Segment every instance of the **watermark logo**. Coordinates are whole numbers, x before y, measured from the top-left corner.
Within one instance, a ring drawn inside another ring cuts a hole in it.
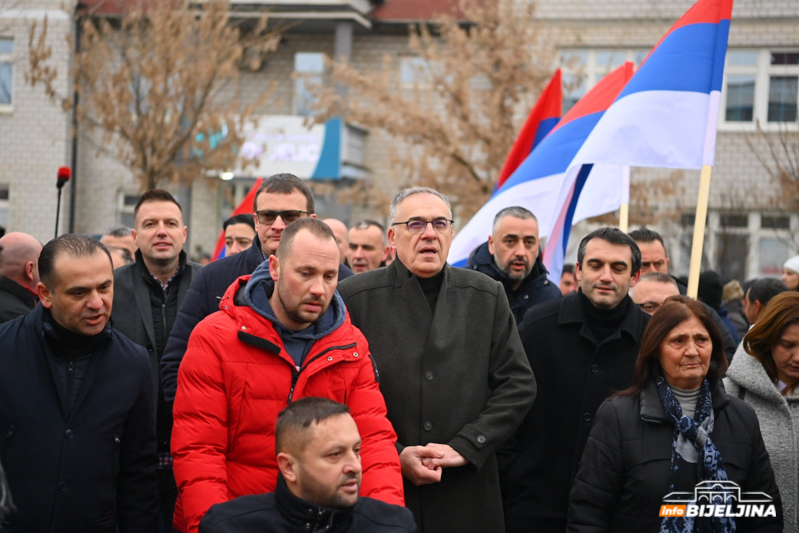
[[[704,481],[697,484],[693,493],[689,492],[673,492],[666,495],[660,508],[660,517],[776,517],[776,509],[771,496],[761,492],[741,492],[740,486],[730,480],[722,481]]]

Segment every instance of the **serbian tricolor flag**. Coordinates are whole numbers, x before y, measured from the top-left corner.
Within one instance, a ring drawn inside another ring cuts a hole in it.
[[[591,216],[594,199],[612,188],[622,188],[616,178],[609,179],[597,172],[597,164],[631,166],[698,169],[705,165],[713,165],[722,81],[733,0],[700,0],[672,27],[648,55],[613,103],[602,116],[576,155],[564,182],[547,233],[550,237],[545,253],[545,263],[553,276],[559,275],[571,225]],[[586,170],[581,165],[594,165],[594,170]]]
[[[474,216],[454,238],[448,260],[453,266],[465,266],[470,253],[486,240],[491,231],[494,218],[499,211],[509,206],[522,206],[533,212],[537,216],[541,238],[552,225],[552,219],[565,175],[578,151],[601,117],[603,113],[614,100],[632,75],[632,63],[627,63],[606,76],[575,104],[516,170],[506,182]],[[616,207],[597,212],[596,215],[618,208],[619,194],[617,190],[608,192],[610,199],[596,198],[596,207],[602,209],[615,202]],[[619,166],[600,166],[594,171],[612,175],[622,175]]]
[[[501,188],[519,166],[555,126],[561,118],[562,108],[562,81],[561,70],[558,69],[548,84],[542,92],[538,100],[529,115],[509,153],[498,178],[496,189]]]
[[[241,214],[253,214],[253,203],[258,190],[263,182],[263,178],[258,178],[238,206],[231,212],[230,216],[233,216]],[[220,234],[212,258],[214,261],[225,257],[225,233],[223,229]]]

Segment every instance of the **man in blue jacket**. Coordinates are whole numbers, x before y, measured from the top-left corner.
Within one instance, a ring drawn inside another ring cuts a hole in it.
[[[483,273],[502,283],[517,325],[520,324],[525,313],[529,308],[537,304],[561,298],[561,293],[557,285],[551,282],[547,277],[548,272],[543,264],[540,248],[539,231],[537,219],[533,213],[523,207],[513,206],[501,210],[495,217],[491,234],[487,242],[478,247],[469,258],[468,267]]]
[[[161,360],[161,376],[166,402],[174,401],[179,366],[186,351],[188,340],[195,326],[207,316],[219,310],[219,301],[231,284],[240,276],[252,274],[258,266],[277,250],[283,230],[292,222],[300,218],[317,216],[314,212],[314,195],[303,180],[291,174],[277,174],[265,179],[256,194],[253,207],[257,237],[251,247],[242,252],[209,264],[195,276],[178,314]],[[344,265],[339,266],[339,281],[352,275],[352,271]]]
[[[38,260],[40,304],[30,313],[0,326],[0,455],[17,510],[0,529],[17,533],[157,532],[157,461],[152,386],[149,361],[145,350],[112,328],[109,321],[113,298],[113,269],[109,251],[98,241],[85,235],[64,235],[45,245]]]

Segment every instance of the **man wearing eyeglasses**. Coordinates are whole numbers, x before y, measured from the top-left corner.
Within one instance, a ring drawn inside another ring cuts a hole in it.
[[[668,297],[679,295],[679,290],[675,281],[667,274],[659,272],[649,272],[641,277],[636,285],[630,289],[629,294],[635,304],[639,306],[646,314],[652,315],[663,303]]]
[[[504,532],[503,517],[495,453],[522,420],[535,398],[535,381],[521,345],[516,326],[502,285],[486,276],[467,269],[450,268],[446,263],[453,236],[451,208],[446,197],[433,189],[419,187],[402,190],[391,202],[388,239],[397,256],[390,266],[361,274],[343,281],[338,288],[347,305],[354,325],[366,335],[380,375],[381,387],[388,409],[388,417],[398,434],[397,447],[403,472],[406,504],[414,514],[419,533],[449,531],[484,533]]]
[[[166,402],[173,402],[176,393],[178,370],[186,350],[191,333],[196,325],[207,316],[219,310],[219,301],[231,284],[240,276],[249,275],[277,250],[283,232],[288,225],[298,219],[308,217],[315,217],[313,194],[303,180],[291,174],[276,174],[264,180],[256,195],[253,207],[256,233],[258,237],[250,248],[238,254],[213,262],[200,271],[193,281],[179,312],[161,361],[161,374]],[[339,280],[352,275],[351,270],[342,264],[339,268]]]

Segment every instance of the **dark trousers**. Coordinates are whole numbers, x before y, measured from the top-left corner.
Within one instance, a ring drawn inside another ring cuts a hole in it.
[[[172,524],[175,505],[178,492],[172,468],[158,469],[159,487],[158,485],[159,495],[159,506],[160,510],[159,529],[159,533],[175,533]]]

